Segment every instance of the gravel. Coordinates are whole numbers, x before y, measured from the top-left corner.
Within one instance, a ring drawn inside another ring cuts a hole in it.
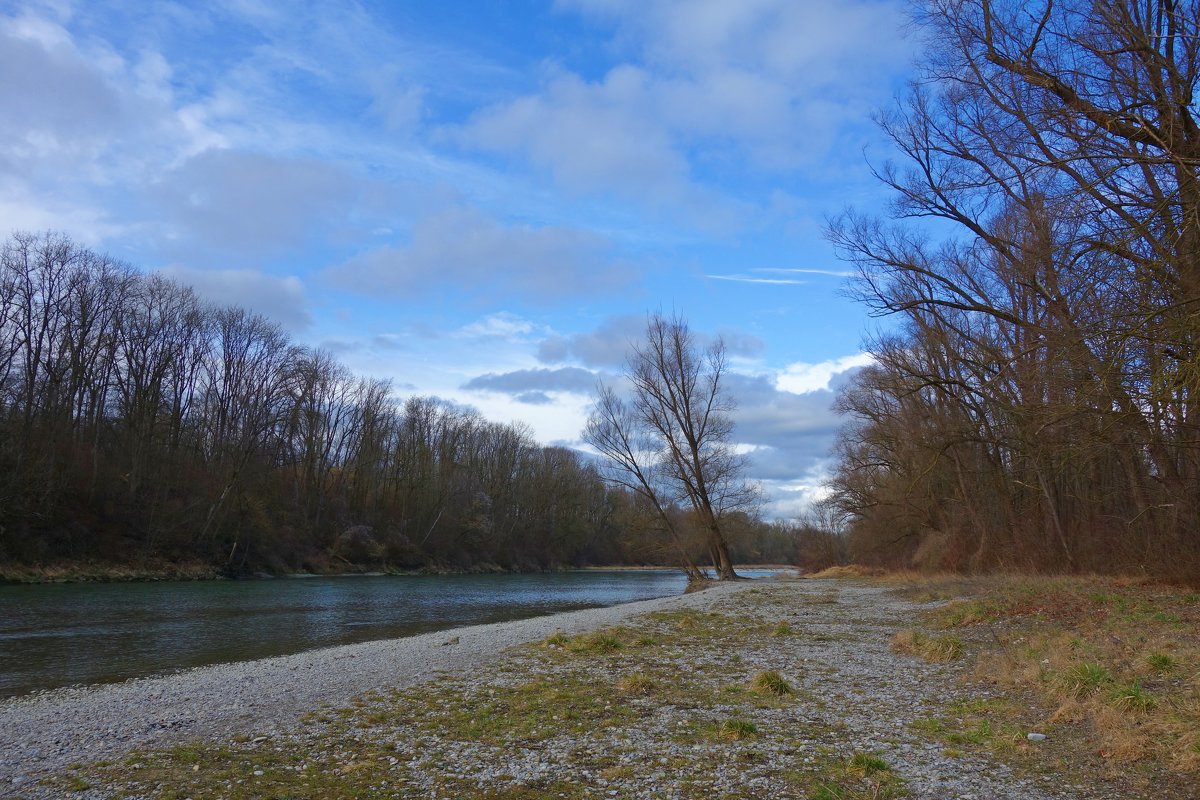
[[[371,689],[415,685],[439,674],[468,672],[497,659],[509,647],[546,638],[557,629],[569,634],[616,624],[649,611],[687,607],[707,608],[747,585],[737,583],[690,594],[394,639],[319,649],[288,656],[203,667],[163,676],[130,680],[124,683],[64,688],[0,701],[0,797],[11,795],[17,786],[23,794],[37,776],[72,764],[114,759],[132,750],[156,748],[191,739],[284,729],[293,726],[299,715],[324,703],[338,706]]]
[[[0,791],[34,798],[56,796],[31,783],[42,772],[190,739],[255,733],[242,748],[251,758],[256,748],[327,748],[321,725],[296,723],[299,715],[325,704],[340,706],[372,689],[416,687],[434,678],[452,682],[462,697],[481,697],[539,675],[550,678],[590,670],[597,687],[612,686],[626,658],[555,659],[542,648],[511,648],[543,639],[559,629],[567,635],[621,623],[652,633],[672,624],[641,616],[653,610],[715,610],[763,630],[787,620],[790,634],[746,637],[736,653],[700,640],[654,647],[653,664],[706,683],[714,696],[759,671],[776,670],[796,689],[796,701],[753,708],[754,722],[763,734],[750,744],[679,735],[746,712],[734,699],[708,705],[647,707],[639,723],[500,746],[434,736],[416,751],[407,745],[419,734],[416,721],[393,722],[363,733],[396,748],[395,768],[404,770],[404,796],[435,796],[451,763],[456,777],[476,786],[501,789],[557,781],[583,782],[588,797],[667,798],[705,796],[805,797],[778,770],[782,763],[799,772],[860,753],[877,753],[905,783],[912,797],[942,800],[1089,798],[1097,795],[1054,776],[1026,776],[978,751],[953,753],[913,728],[913,720],[944,715],[947,701],[986,696],[962,681],[963,663],[930,664],[892,652],[887,644],[893,632],[911,625],[922,607],[877,588],[848,582],[779,580],[722,585],[695,594],[304,653],[289,657],[223,665],[117,685],[61,690],[0,704]],[[608,764],[607,770],[589,769],[589,759]]]

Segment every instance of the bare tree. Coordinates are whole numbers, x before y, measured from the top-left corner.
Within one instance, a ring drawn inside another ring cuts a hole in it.
[[[657,461],[654,446],[628,406],[611,387],[599,386],[597,399],[588,418],[582,438],[605,458],[603,475],[609,482],[622,487],[645,499],[654,510],[657,521],[667,535],[689,579],[700,579],[704,576],[692,558],[683,535],[676,524],[667,500],[669,489],[664,482],[665,477],[661,462]]]
[[[866,372],[844,405],[855,416],[842,447],[841,496],[862,521],[874,517],[880,532],[892,523],[880,509],[910,509],[916,538],[947,540],[945,566],[998,564],[1028,557],[1049,568],[1113,570],[1134,565],[1193,580],[1200,571],[1200,496],[1194,491],[1200,476],[1200,137],[1195,88],[1200,82],[1200,5],[1194,0],[1038,0],[926,0],[915,15],[928,43],[923,79],[900,109],[883,117],[882,125],[906,159],[907,167],[883,166],[878,175],[896,194],[893,224],[849,213],[833,223],[831,236],[844,255],[862,266],[861,295],[877,312],[904,318],[900,339],[875,347],[879,370]],[[937,218],[951,234],[940,243],[908,222],[914,218]]]
[[[744,479],[745,459],[735,452],[732,439],[734,402],[724,390],[722,382],[726,368],[724,343],[719,339],[702,349],[683,317],[649,316],[643,340],[632,347],[624,373],[632,388],[627,413],[611,394],[606,404],[604,387],[589,430],[604,447],[596,447],[636,485],[654,487],[660,483],[672,492],[670,499],[684,501],[692,508],[705,535],[710,558],[720,580],[736,578],[722,526],[724,515],[756,506],[759,492]]]

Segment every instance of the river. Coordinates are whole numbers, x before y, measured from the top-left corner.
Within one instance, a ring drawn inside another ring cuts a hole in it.
[[[283,655],[326,646],[410,635],[429,631],[621,603],[681,593],[686,585],[682,573],[668,570],[614,571],[591,570],[540,574],[315,577],[266,580],[98,584],[0,585],[0,697],[76,684],[109,682],[217,663]]]

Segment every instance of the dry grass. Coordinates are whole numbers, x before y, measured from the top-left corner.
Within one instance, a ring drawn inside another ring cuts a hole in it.
[[[881,568],[855,564],[840,566],[833,566],[804,577],[811,579],[834,579],[857,578],[881,578],[889,575],[888,571]]]
[[[962,657],[964,650],[963,642],[959,637],[950,635],[932,637],[916,630],[908,629],[897,632],[890,641],[891,649],[895,652],[919,657],[930,662],[948,662]]]
[[[795,689],[776,671],[772,670],[758,673],[754,677],[751,683],[751,689],[757,693],[779,697],[793,694]]]
[[[638,673],[625,676],[618,681],[617,688],[625,694],[643,696],[648,696],[653,694],[658,688],[658,684],[651,678],[643,674]]]
[[[984,644],[972,672],[977,680],[1038,695],[1051,709],[1047,723],[1076,725],[1090,739],[1091,749],[1115,766],[1138,762],[1144,768],[1183,776],[1200,772],[1200,597],[1186,590],[1157,585],[1144,578],[992,576],[980,578],[936,579],[920,590],[914,585],[904,591],[956,592],[959,598],[926,614],[930,627],[960,631],[965,635],[977,629]],[[897,635],[892,648],[921,655],[922,635],[911,630]]]

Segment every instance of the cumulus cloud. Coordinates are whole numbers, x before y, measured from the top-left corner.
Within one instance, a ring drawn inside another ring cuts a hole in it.
[[[517,402],[530,405],[551,405],[555,402],[550,396],[543,392],[536,391],[526,392],[515,395],[514,398]]]
[[[512,341],[519,341],[535,331],[536,325],[531,321],[511,312],[497,312],[470,323],[459,329],[458,335],[466,337],[495,338]]]
[[[739,443],[753,447],[750,457],[754,477],[761,479],[788,479],[804,473],[816,460],[828,457],[840,420],[833,410],[834,392],[828,388],[803,394],[796,394],[778,389],[771,376],[750,376],[728,372],[727,390],[737,402],[735,435]]]
[[[907,44],[899,37],[902,15],[896,4],[873,0],[826,4],[777,0],[731,3],[721,0],[565,0],[557,5],[612,24],[617,30],[617,44],[630,58],[593,81],[563,70],[550,70],[540,91],[483,109],[453,134],[466,146],[519,157],[552,175],[561,186],[577,190],[614,192],[653,204],[687,198],[697,191],[698,152],[704,152],[704,167],[726,160],[735,169],[745,164],[764,169],[827,167],[833,145],[874,135],[862,122],[891,92],[882,76],[907,58]]]
[[[649,75],[634,66],[620,66],[598,83],[587,82],[574,75],[564,74],[552,80],[542,94],[524,97],[480,111],[458,134],[458,141],[486,150],[521,154],[538,167],[550,171],[561,186],[588,191],[614,188],[659,200],[678,198],[687,182],[688,166],[685,158],[674,149],[668,131],[656,121]]]
[[[836,84],[848,70],[861,80],[870,76],[873,66],[900,54],[906,45],[897,39],[902,10],[881,0],[856,0],[835,4],[797,3],[790,0],[753,0],[733,4],[723,0],[559,0],[559,5],[615,21],[626,36],[632,38],[651,62],[698,73],[718,71],[733,63],[768,74],[804,79],[808,85]]]
[[[15,226],[50,216],[53,226],[95,240],[130,228],[129,220],[119,220],[126,203],[180,156],[223,141],[199,119],[186,116],[175,99],[170,70],[163,56],[147,45],[135,56],[123,57],[101,38],[74,35],[50,15],[28,12],[0,16],[0,105],[0,173],[4,197],[20,199],[25,211],[16,218],[5,215]]]
[[[646,329],[647,319],[645,315],[616,315],[608,318],[593,330],[567,335],[552,335],[538,343],[537,358],[543,363],[559,363],[575,360],[589,367],[617,367],[623,365],[632,346],[643,340]],[[758,355],[765,349],[761,338],[735,330],[721,330],[718,334],[725,344],[726,352],[731,355],[750,358]],[[693,331],[702,345],[708,344],[716,338],[697,331]]]
[[[737,400],[735,437],[749,459],[749,477],[762,483],[770,499],[766,511],[770,516],[795,516],[824,496],[832,462],[831,458],[837,432],[843,421],[833,410],[837,388],[858,369],[871,361],[863,353],[816,364],[794,364],[790,373],[755,375],[728,373],[727,390]],[[787,388],[788,383],[800,392]]]
[[[161,273],[183,284],[193,287],[200,296],[218,305],[234,305],[262,314],[290,330],[297,331],[307,328],[312,321],[303,284],[296,276],[278,277],[251,270],[225,269],[204,270],[178,266],[170,266],[160,270]]]
[[[12,168],[46,157],[89,157],[104,148],[113,135],[126,127],[129,98],[112,85],[98,68],[76,48],[66,31],[46,21],[25,17],[6,21],[0,27],[0,74],[7,76],[0,84],[0,102],[6,111],[0,118],[0,147],[6,167]]]
[[[382,247],[355,257],[329,271],[328,276],[342,288],[374,294],[423,294],[443,289],[479,298],[517,297],[544,302],[582,294],[611,291],[632,281],[631,270],[611,256],[609,241],[596,233],[571,227],[551,226],[537,227],[526,224],[507,225],[475,208],[454,207],[437,212],[416,221],[408,244]]]
[[[874,362],[872,357],[864,352],[853,355],[816,363],[796,362],[787,366],[776,378],[776,386],[781,390],[801,394],[821,391],[829,388],[832,380],[837,376],[854,369],[866,366]]]

